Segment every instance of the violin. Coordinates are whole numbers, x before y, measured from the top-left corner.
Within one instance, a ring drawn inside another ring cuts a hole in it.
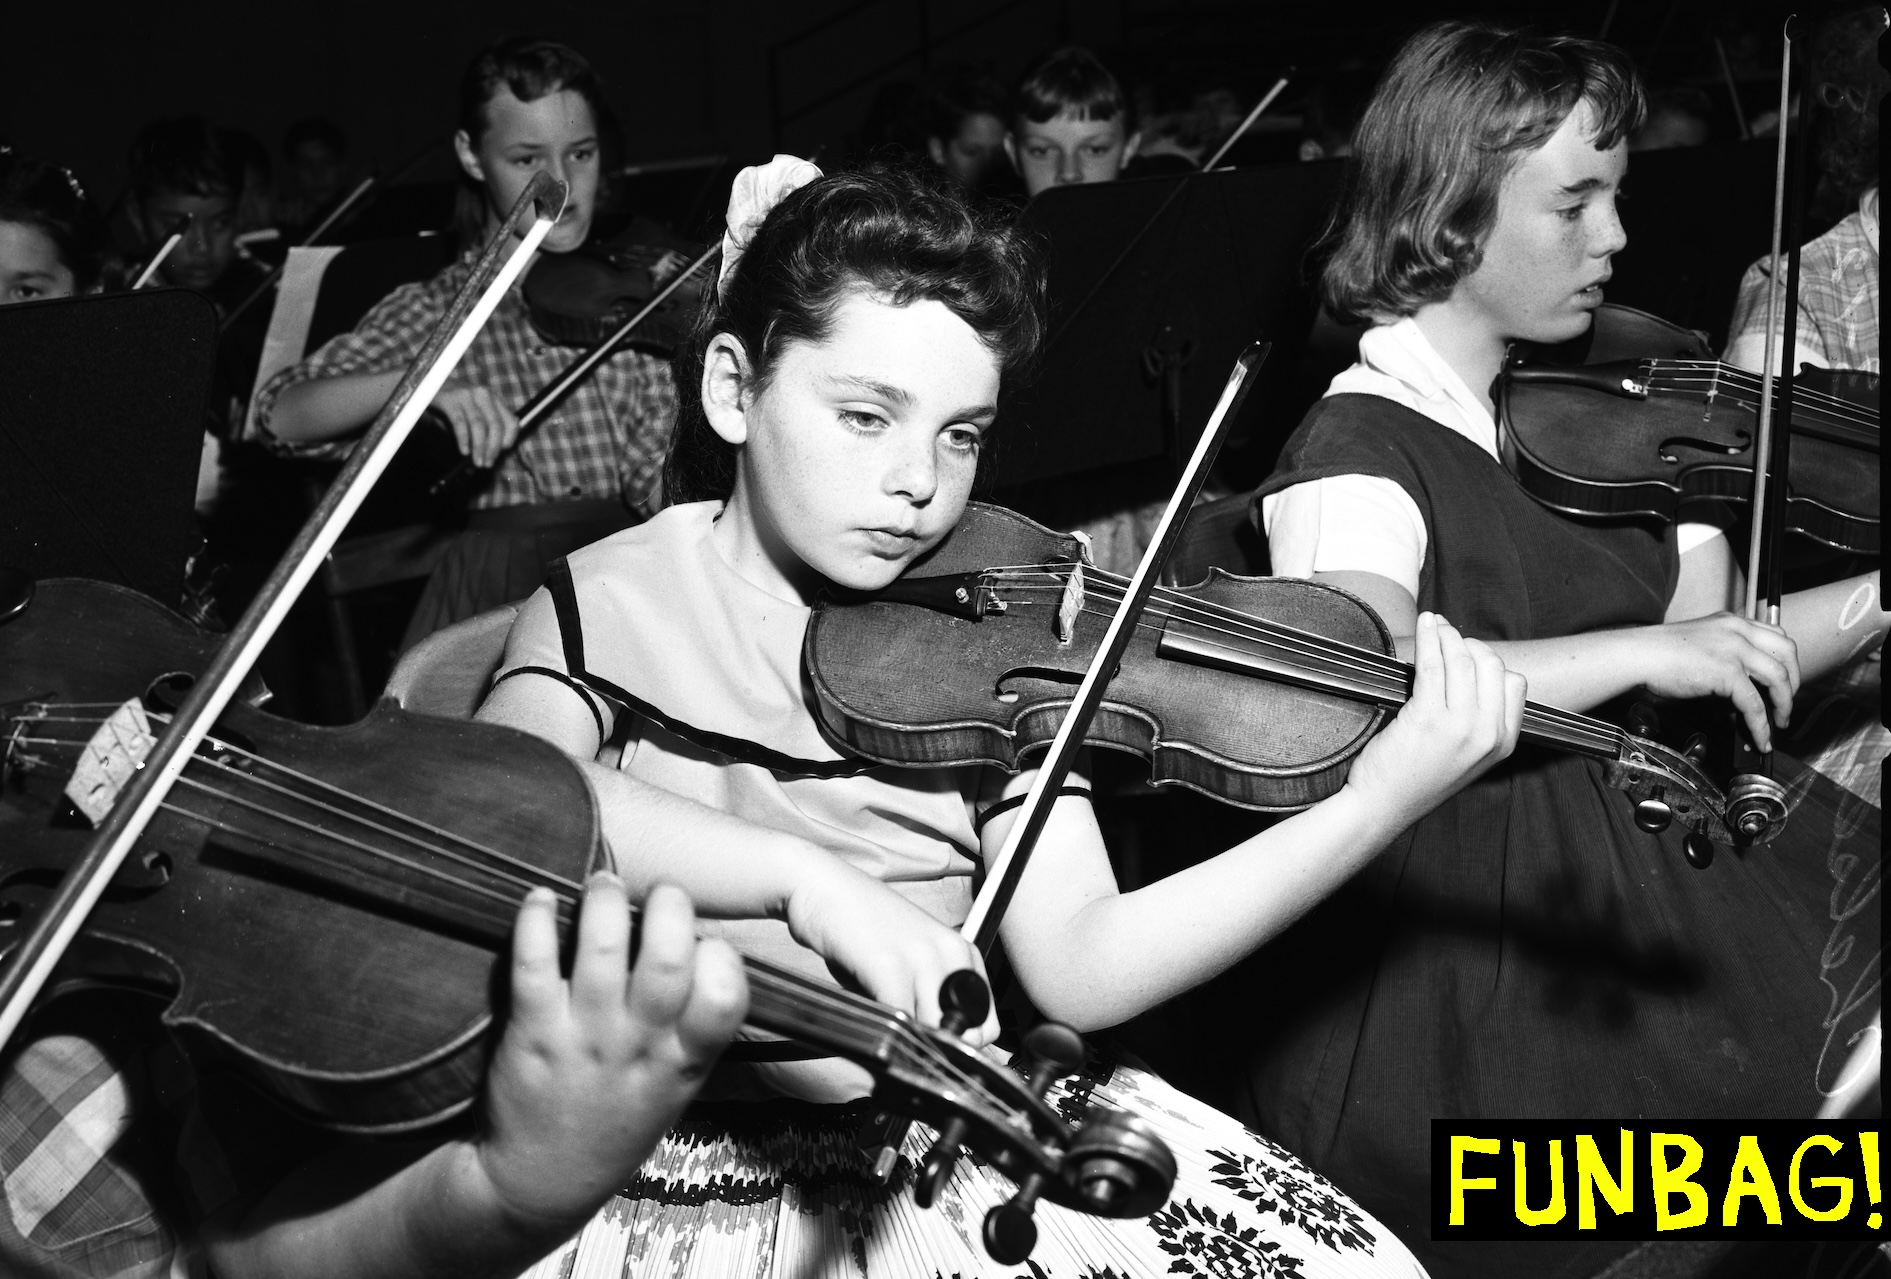
[[[525,290],[532,326],[547,340],[590,348],[516,409],[521,429],[507,452],[515,452],[536,430],[543,419],[602,362],[627,345],[668,359],[689,324],[701,297],[701,287],[720,246],[698,251],[688,266],[656,283],[655,263],[676,250],[661,248],[662,241],[648,238],[622,243],[610,240],[586,257],[583,249],[562,255],[543,255],[527,275]],[[428,428],[409,441],[406,476],[418,476],[428,498],[457,510],[491,476],[492,468],[479,468],[460,452],[445,414],[430,408],[421,421]],[[601,254],[610,261],[643,262],[643,266],[598,266]],[[536,302],[531,280],[540,279]]]
[[[533,885],[553,887],[568,937],[585,878],[606,856],[593,797],[578,767],[551,744],[502,726],[410,714],[385,701],[360,723],[340,728],[306,727],[265,713],[250,698],[233,701],[202,743],[56,970],[48,991],[76,983],[116,983],[168,999],[164,1020],[197,1052],[233,1060],[305,1117],[358,1132],[398,1132],[458,1114],[474,1102],[494,1040],[493,993],[502,989],[512,919]],[[221,643],[160,604],[121,586],[53,578],[0,628],[0,955],[9,955],[93,831],[71,799],[76,766],[87,760],[135,760],[140,718],[160,726]],[[1028,1081],[940,1030],[858,995],[749,958],[750,1024],[847,1057],[871,1069],[884,1104],[941,1128],[1034,1193],[1077,1210],[1109,1216],[1145,1215],[1165,1202],[1175,1171],[1172,1154],[1140,1118],[1099,1109],[1075,1132],[1042,1097],[1052,1078],[1081,1064],[1081,1044],[1068,1029],[1038,1027],[1026,1041],[1048,1046]],[[947,981],[963,1025],[983,1020],[984,982],[967,971]]]
[[[542,254],[526,275],[521,289],[532,328],[549,344],[590,349],[605,341],[673,279],[673,274],[657,272],[663,262],[686,263],[701,257],[704,247],[675,236],[650,219],[637,218],[619,234],[563,254]],[[667,359],[686,335],[701,300],[706,271],[699,267],[625,339],[624,345]]]
[[[882,592],[820,600],[810,621],[803,651],[822,725],[846,749],[879,762],[919,766],[987,763],[1014,771],[1055,733],[1123,591],[1125,579],[1084,564],[1078,541],[1002,508],[972,502],[954,532],[925,560]],[[1198,586],[1156,589],[1083,740],[1145,757],[1155,784],[1179,784],[1238,806],[1269,811],[1302,809],[1338,791],[1356,754],[1411,695],[1412,667],[1394,657],[1390,634],[1370,607],[1340,588],[1298,579],[1238,577],[1216,569]],[[1531,741],[1601,761],[1609,784],[1629,793],[1640,828],[1657,833],[1676,821],[1689,832],[1683,851],[1697,867],[1712,862],[1713,846],[1767,841],[1779,826],[1729,821],[1729,804],[1694,758],[1587,716],[1527,702],[1521,732]]]
[[[1565,351],[1526,358],[1503,369],[1495,396],[1503,461],[1527,492],[1551,509],[1577,516],[1650,519],[1664,523],[1685,517],[1688,507],[1705,502],[1751,502],[1762,376],[1713,359],[1695,334],[1639,312],[1606,304],[1598,310],[1596,331],[1574,363]],[[1785,529],[1851,554],[1878,555],[1881,544],[1879,500],[1879,380],[1877,375],[1806,367],[1796,375],[1784,517]]]

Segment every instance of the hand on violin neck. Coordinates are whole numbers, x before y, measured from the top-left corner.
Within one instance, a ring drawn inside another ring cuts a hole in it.
[[[432,406],[446,417],[451,425],[457,448],[479,468],[488,469],[496,465],[500,455],[516,441],[521,428],[516,414],[487,387],[479,385],[447,386],[435,397]]]
[[[561,976],[554,899],[543,889],[528,898],[519,915],[511,966],[512,1009],[488,1077],[478,1162],[497,1211],[524,1233],[540,1233],[548,1248],[566,1235],[629,1179],[691,1097],[747,1012],[747,986],[739,959],[724,942],[695,938],[695,914],[682,890],[660,885],[646,899],[635,966],[631,962],[627,892],[617,876],[601,872],[587,887],[579,920],[571,977]]]
[[[1394,831],[1405,828],[1516,748],[1526,693],[1525,678],[1509,670],[1492,647],[1464,636],[1436,614],[1418,613],[1413,641],[1415,677],[1412,697],[1354,762],[1345,787],[1382,812]]]
[[[884,883],[829,855],[825,866],[811,867],[789,897],[786,916],[793,938],[822,956],[831,967],[879,1002],[913,1014],[923,1025],[938,1026],[942,1020],[939,993],[948,975],[967,968],[984,975],[983,959],[969,942]],[[967,1042],[981,1047],[997,1038],[996,1010],[988,1010],[979,1023],[961,1032]]]

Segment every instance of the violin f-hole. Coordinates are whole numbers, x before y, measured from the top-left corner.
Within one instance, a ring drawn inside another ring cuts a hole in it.
[[[1032,666],[1014,668],[1004,673],[994,685],[993,694],[996,699],[1008,705],[1019,701],[1020,693],[1017,689],[1009,687],[1014,681],[1032,679],[1073,687],[1080,685],[1082,681],[1082,672]]]
[[[1679,464],[1681,458],[1673,451],[1678,448],[1689,448],[1703,452],[1735,456],[1747,452],[1751,445],[1751,436],[1745,431],[1735,431],[1735,443],[1729,443],[1689,436],[1674,436],[1664,439],[1658,447],[1658,455],[1663,462],[1673,465]]]

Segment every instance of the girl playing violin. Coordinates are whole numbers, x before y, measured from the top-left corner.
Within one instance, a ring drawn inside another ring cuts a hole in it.
[[[1644,99],[1627,56],[1607,45],[1447,22],[1416,34],[1390,65],[1357,132],[1354,176],[1332,224],[1321,288],[1333,313],[1369,323],[1359,355],[1291,438],[1259,501],[1276,571],[1344,586],[1376,608],[1404,649],[1423,640],[1421,609],[1447,612],[1527,678],[1533,699],[1580,712],[1640,686],[1669,698],[1730,697],[1762,750],[1776,742],[1801,682],[1880,642],[1888,624],[1874,574],[1786,597],[1778,628],[1731,614],[1740,577],[1719,529],[1684,525],[1672,532],[1562,518],[1529,498],[1500,465],[1491,391],[1511,342],[1562,342],[1587,330],[1625,238],[1615,207]],[[1869,807],[1788,766],[1793,812],[1783,837],[1694,874],[1682,864],[1679,828],[1657,838],[1641,832],[1594,762],[1522,752],[1424,818],[1286,949],[1300,983],[1289,1029],[1254,1047],[1244,1115],[1275,1133],[1412,1239],[1427,1262],[1492,1275],[1558,1263],[1585,1276],[1603,1268],[1607,1245],[1554,1258],[1544,1247],[1428,1243],[1431,1117],[1811,1116],[1877,998],[1850,1007],[1851,972],[1833,956],[1857,952],[1875,992],[1876,922],[1834,914],[1848,884],[1876,885],[1876,825],[1847,839]]]
[[[681,883],[738,947],[822,978],[837,971],[875,997],[937,1025],[941,980],[981,960],[959,933],[979,860],[998,849],[1030,778],[977,768],[859,768],[840,757],[816,727],[799,657],[810,604],[826,588],[884,588],[955,528],[1007,391],[1036,352],[1042,270],[1024,241],[939,182],[884,169],[821,178],[811,165],[781,157],[737,179],[721,283],[679,365],[682,410],[665,477],[674,504],[647,523],[577,552],[521,610],[482,718],[536,732],[583,761],[600,797],[607,838],[632,892],[660,879]],[[1357,760],[1341,793],[1206,863],[1132,894],[1119,894],[1085,793],[1062,797],[1001,928],[1006,954],[1034,1005],[1081,1030],[1116,1025],[1245,956],[1374,856],[1394,834],[1513,747],[1523,687],[1487,650],[1428,613],[1417,629],[1415,698]],[[1206,1202],[1322,1274],[1370,1264],[1411,1274],[1403,1248],[1278,1150],[1137,1070],[1087,1082],[1147,1113],[1190,1114],[1197,1151],[1239,1149],[1218,1185],[1203,1163],[1153,1223],[1098,1223],[1135,1274],[1168,1268],[1161,1242],[1197,1229],[1181,1216]],[[611,1210],[599,1230],[637,1218],[642,1263],[656,1265],[652,1232],[687,1247],[682,1219],[648,1218],[664,1205],[709,1200],[772,1240],[774,1201],[805,1177],[768,1162],[782,1112],[752,1106],[720,1133],[678,1135],[645,1171],[655,1202]],[[897,1267],[902,1231],[885,1224],[891,1191],[874,1196],[829,1141],[820,1167],[849,1197],[835,1225],[870,1259],[869,1274]],[[830,1104],[862,1096],[865,1074],[832,1061],[758,1063],[744,1086]],[[950,1256],[927,1252],[924,1273],[986,1273],[975,1212],[957,1211],[928,1229],[958,1233]],[[1257,1205],[1285,1194],[1328,1202],[1359,1231],[1328,1233],[1270,1218]],[[717,1190],[702,1142],[776,1186],[772,1197]],[[793,1111],[805,1132],[852,1135],[848,1108]],[[1033,1261],[1060,1273],[1050,1235]],[[792,1270],[795,1248],[779,1243],[774,1265]],[[997,1030],[990,1019],[972,1033],[985,1044]]]

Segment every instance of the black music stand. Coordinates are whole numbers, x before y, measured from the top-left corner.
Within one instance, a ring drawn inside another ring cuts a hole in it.
[[[1630,159],[1620,217],[1629,243],[1612,261],[1613,278],[1605,287],[1606,300],[1639,309],[1676,324],[1706,332],[1715,351],[1725,347],[1740,280],[1747,267],[1769,250],[1772,224],[1771,193],[1776,163],[1775,138],[1635,153]]]
[[[1025,491],[1020,486],[1108,468],[1133,468],[1161,488],[1173,480],[1214,405],[1240,350],[1259,338],[1275,344],[1235,428],[1235,442],[1267,423],[1275,451],[1299,415],[1287,402],[1316,308],[1302,264],[1337,192],[1341,162],[1325,161],[1051,189],[1028,206],[1023,223],[1048,241],[1051,314],[1043,371],[1010,411],[997,439],[992,484],[1008,497]]]
[[[218,335],[216,309],[206,297],[187,290],[165,289],[0,307],[0,564],[24,569],[36,577],[77,576],[124,584],[175,608],[182,601],[186,561],[199,544],[193,505]]]

